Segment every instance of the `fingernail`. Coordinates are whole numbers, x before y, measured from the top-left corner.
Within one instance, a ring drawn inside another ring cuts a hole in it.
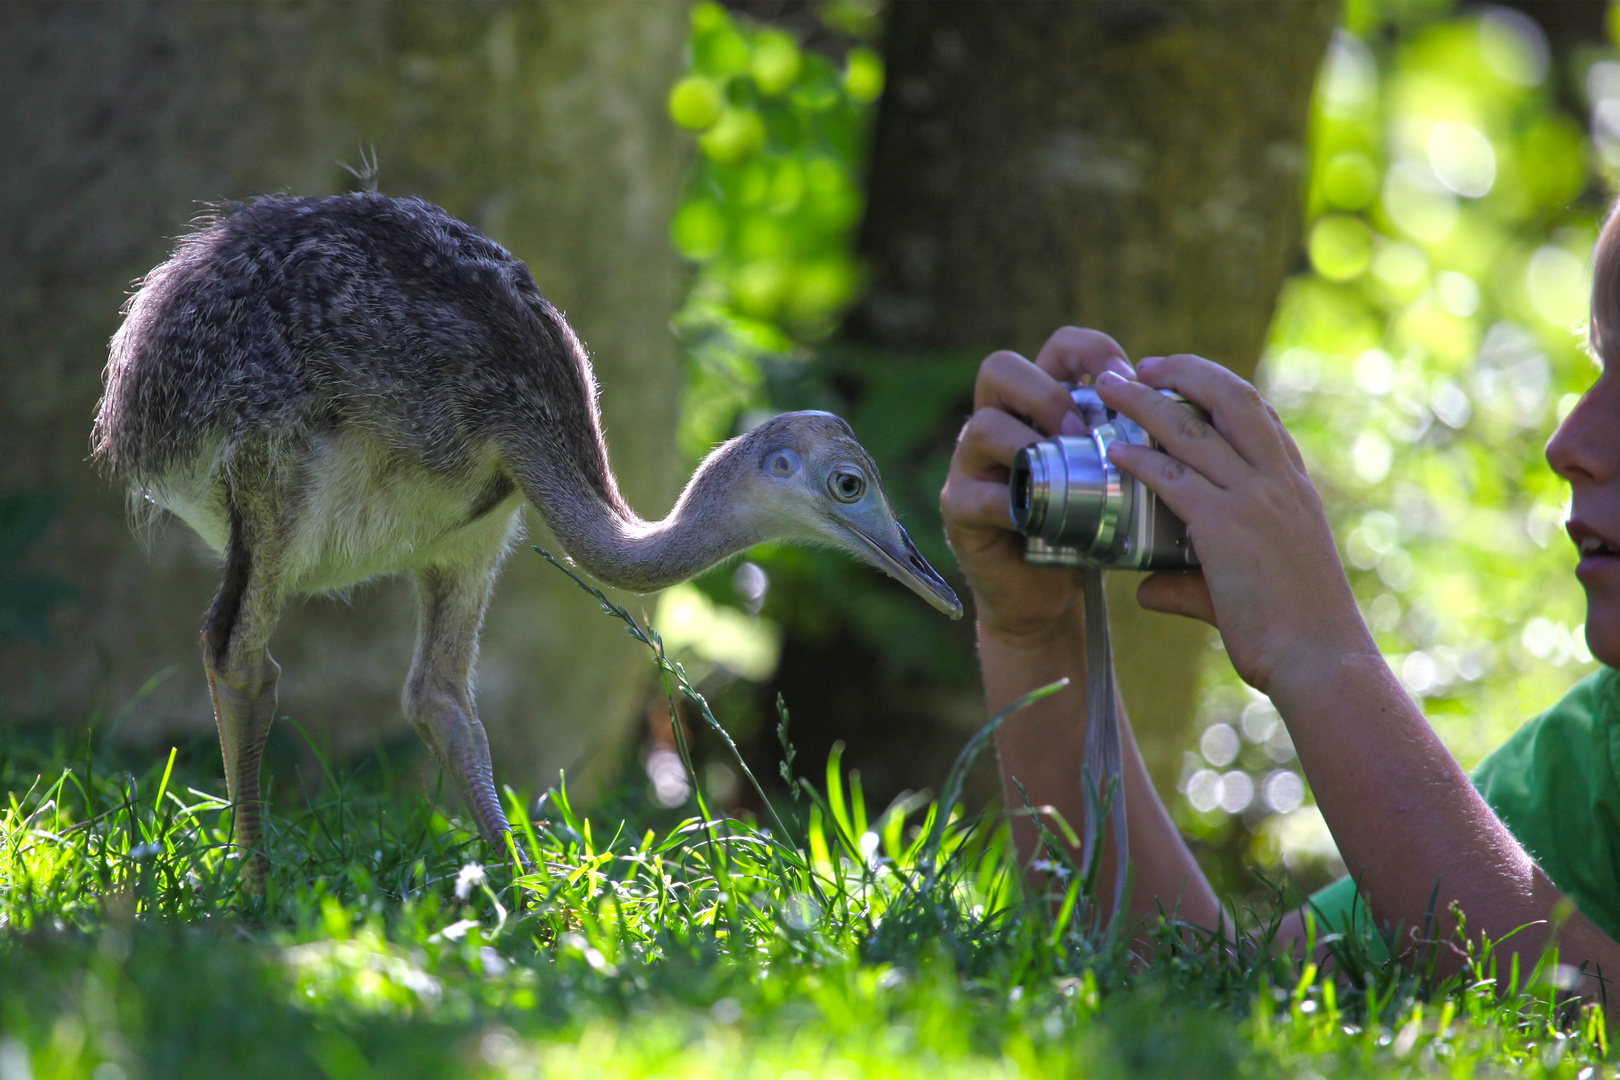
[[[1135,374],[1135,370],[1127,360],[1122,357],[1115,357],[1109,361],[1110,369],[1118,372],[1127,378],[1132,378]]]
[[[1115,371],[1111,370],[1106,370],[1098,377],[1097,381],[1098,385],[1122,385],[1128,381],[1126,377]]]
[[[1060,425],[1059,434],[1067,436],[1082,436],[1086,434],[1087,430],[1086,424],[1078,414],[1071,412],[1064,415]]]

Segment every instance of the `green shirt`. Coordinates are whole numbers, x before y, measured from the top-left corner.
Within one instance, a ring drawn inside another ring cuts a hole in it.
[[[1620,940],[1620,671],[1606,666],[1579,683],[1554,707],[1527,723],[1479,765],[1471,779],[1476,789],[1554,884],[1592,922],[1612,938]],[[1345,930],[1353,909],[1357,927],[1365,926],[1367,914],[1356,895],[1355,883],[1347,877],[1317,892],[1310,900],[1332,930]]]

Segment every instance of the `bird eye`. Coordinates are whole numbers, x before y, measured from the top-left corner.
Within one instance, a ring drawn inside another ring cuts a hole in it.
[[[770,455],[767,461],[767,469],[774,477],[790,477],[798,471],[800,463],[797,454],[790,450],[779,450]]]
[[[864,493],[866,485],[864,477],[858,472],[847,468],[834,471],[829,481],[829,487],[834,498],[841,502],[850,503],[858,501]]]

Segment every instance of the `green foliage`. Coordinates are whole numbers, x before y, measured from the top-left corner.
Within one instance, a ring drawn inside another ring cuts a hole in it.
[[[682,423],[682,450],[693,460],[761,415],[787,409],[827,409],[844,417],[884,469],[885,486],[902,519],[915,524],[937,521],[937,499],[950,457],[950,418],[962,409],[978,357],[917,358],[906,366],[851,350],[827,336],[859,292],[863,276],[853,253],[866,139],[884,79],[873,6],[865,3],[820,4],[816,16],[843,54],[840,61],[801,51],[796,68],[786,61],[790,38],[707,3],[694,8],[690,70],[670,93],[671,114],[681,126],[712,132],[739,101],[758,111],[766,136],[758,150],[734,163],[699,137],[700,160],[672,229],[677,245],[693,263],[694,282],[677,321],[690,363]],[[765,569],[770,591],[763,613],[801,640],[824,640],[835,628],[851,632],[882,658],[887,670],[962,688],[973,679],[970,639],[961,626],[919,618],[915,598],[837,553],[771,546],[750,556]],[[939,529],[920,524],[911,531],[926,559],[950,575],[954,564]],[[726,570],[697,583],[718,603],[739,603]],[[727,723],[740,732],[762,730],[747,707],[727,711]],[[761,73],[774,65],[795,75],[773,82]],[[781,283],[780,299],[773,290],[751,291],[757,283]]]
[[[682,448],[694,458],[730,433],[740,411],[764,407],[760,361],[765,356],[790,354],[797,344],[825,337],[857,290],[861,280],[850,250],[849,234],[862,209],[857,177],[867,114],[882,88],[882,64],[868,48],[851,48],[841,70],[824,56],[803,51],[792,35],[778,29],[753,27],[708,0],[693,7],[689,71],[669,93],[669,111],[676,124],[695,133],[701,156],[686,196],[670,224],[674,244],[694,265],[696,279],[677,322],[693,362],[682,429]]]
[[[1159,959],[1146,969],[1133,962],[1122,926],[1100,925],[1062,847],[1049,848],[1059,895],[1029,896],[1019,883],[1002,821],[964,816],[955,802],[973,756],[987,743],[999,716],[965,747],[936,804],[912,799],[872,814],[854,777],[828,761],[825,796],[801,781],[808,811],[771,827],[701,814],[662,832],[580,815],[558,789],[535,806],[508,792],[517,848],[488,867],[468,826],[420,798],[402,800],[352,777],[329,779],[315,801],[270,815],[269,870],[259,893],[240,888],[226,805],[177,773],[174,753],[140,779],[56,754],[5,752],[0,764],[0,1072],[8,1080],[185,1076],[285,1077],[643,1075],[1001,1076],[1034,1075],[1290,1076],[1324,1074],[1585,1076],[1607,1054],[1602,1010],[1561,996],[1556,958],[1499,973],[1487,944],[1454,979],[1426,975],[1439,943],[1402,963],[1371,960],[1367,939],[1332,940],[1341,976],[1269,953],[1277,919],[1245,914],[1235,935],[1164,920],[1143,939]],[[669,686],[712,714],[651,630],[581,583],[651,651]]]

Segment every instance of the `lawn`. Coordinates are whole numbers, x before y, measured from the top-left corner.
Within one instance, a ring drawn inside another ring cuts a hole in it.
[[[535,801],[509,794],[515,849],[489,851],[447,801],[408,791],[383,763],[322,779],[314,797],[286,797],[273,806],[268,872],[259,890],[244,888],[214,762],[154,759],[140,776],[120,769],[89,736],[45,748],[0,739],[0,1080],[142,1080],[149,1077],[671,1076],[810,1077],[1527,1075],[1610,1077],[1602,1008],[1560,996],[1555,957],[1531,971],[1496,964],[1488,945],[1453,979],[1428,975],[1438,945],[1389,964],[1369,961],[1366,940],[1330,940],[1332,973],[1266,952],[1274,911],[1239,911],[1223,936],[1165,919],[1144,962],[1121,929],[1090,917],[1090,886],[1068,871],[1063,895],[1031,896],[1021,887],[1001,814],[966,815],[956,803],[968,764],[988,742],[995,721],[967,745],[936,800],[916,799],[875,812],[836,759],[758,822],[712,817],[697,795],[694,817],[650,828],[608,808],[582,815],[558,789]],[[647,644],[669,687],[713,718],[651,634],[602,601]]]

